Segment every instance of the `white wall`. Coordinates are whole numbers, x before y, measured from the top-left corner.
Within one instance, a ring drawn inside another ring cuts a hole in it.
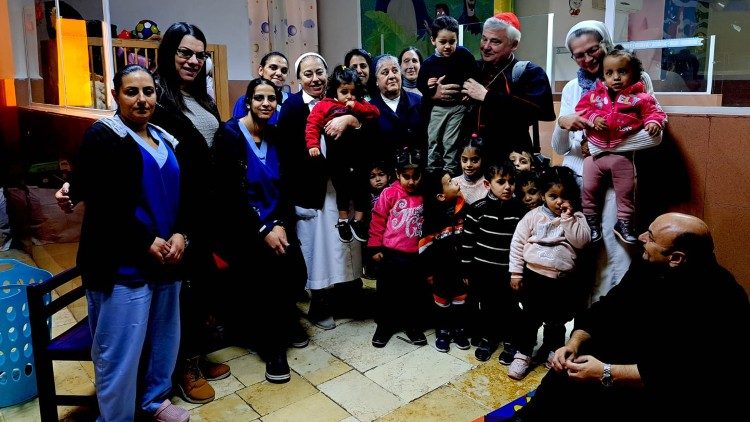
[[[345,53],[352,49],[361,46],[360,0],[318,0],[318,34],[320,53],[327,61],[330,67],[343,63]]]
[[[131,30],[141,19],[149,19],[157,23],[162,33],[174,22],[183,21],[194,24],[200,28],[206,36],[208,43],[217,44],[223,44],[227,45],[228,67],[228,80],[246,80],[251,78],[250,67],[250,38],[248,18],[247,0],[160,0],[156,2],[152,0],[110,0],[110,11],[111,23],[117,25],[118,33],[123,29]]]
[[[23,17],[23,7],[28,6],[34,9],[34,0],[8,0],[8,11],[11,37],[13,61],[15,77],[19,79],[25,78],[29,76],[39,78],[38,61],[29,64],[31,69],[27,74],[27,63],[24,32]],[[30,48],[33,48],[33,52],[37,51],[35,40],[36,36],[36,27],[32,25],[28,36],[32,37]]]

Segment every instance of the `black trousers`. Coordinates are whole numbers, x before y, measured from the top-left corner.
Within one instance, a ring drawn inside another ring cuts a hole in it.
[[[376,323],[392,331],[415,329],[420,329],[424,327],[430,307],[430,292],[425,278],[419,269],[417,253],[406,253],[387,249],[383,251],[384,256],[381,262],[380,276],[377,280],[376,289]]]

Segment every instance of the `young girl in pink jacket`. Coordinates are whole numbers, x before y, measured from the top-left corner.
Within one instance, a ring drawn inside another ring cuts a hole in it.
[[[591,234],[584,215],[580,211],[580,191],[572,170],[566,167],[550,167],[542,172],[539,185],[543,198],[543,204],[527,213],[517,225],[510,246],[509,266],[511,287],[520,294],[523,310],[520,314],[515,342],[517,352],[508,370],[509,378],[522,379],[528,371],[539,327],[544,323],[553,326],[561,326],[570,319],[579,302],[583,302],[586,293],[576,273],[577,252],[589,243]],[[543,340],[548,348],[553,351],[562,346],[565,341],[563,330],[561,338]]]
[[[410,342],[416,345],[426,345],[426,338],[421,329],[421,319],[424,314],[429,294],[426,283],[418,266],[418,243],[421,236],[423,217],[423,200],[419,188],[422,175],[421,154],[416,150],[405,148],[396,155],[397,180],[384,189],[373,208],[369,234],[368,247],[372,252],[372,260],[380,265],[380,276],[377,281],[376,298],[376,316],[377,328],[372,339],[373,346],[380,348],[385,346],[396,331],[403,328]]]

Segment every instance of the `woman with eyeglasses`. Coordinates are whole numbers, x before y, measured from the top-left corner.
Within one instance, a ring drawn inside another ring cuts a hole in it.
[[[275,124],[278,118],[278,111],[280,111],[281,104],[287,99],[288,93],[283,91],[289,70],[288,60],[284,54],[276,51],[272,51],[264,55],[261,59],[258,69],[258,76],[269,80],[277,87],[282,90],[282,96],[278,99],[276,112],[269,121],[270,124]],[[248,111],[246,107],[246,99],[244,95],[239,97],[233,108],[232,117],[239,118],[247,115]]]
[[[216,104],[207,91],[205,62],[209,55],[206,49],[207,42],[204,33],[195,25],[179,21],[171,25],[164,34],[158,49],[157,86],[158,100],[153,122],[175,136],[179,142],[176,148],[176,153],[182,172],[182,190],[190,239],[185,260],[188,282],[181,295],[182,323],[182,340],[180,348],[180,357],[175,373],[176,390],[185,401],[192,403],[206,403],[214,399],[215,391],[207,381],[226,378],[230,373],[230,368],[224,364],[216,364],[205,360],[206,346],[209,341],[204,323],[217,313],[218,306],[223,306],[217,288],[208,286],[217,279],[216,268],[211,255],[212,247],[210,224],[214,221],[212,167],[210,149],[221,122]]]
[[[603,58],[613,47],[611,36],[602,22],[591,20],[587,20],[574,25],[569,31],[566,37],[566,45],[578,67],[577,78],[568,82],[563,89],[561,98],[560,115],[552,137],[552,148],[558,154],[563,155],[563,165],[570,168],[576,173],[579,183],[582,187],[583,161],[589,153],[583,130],[593,125],[575,111],[575,107],[581,98],[595,88],[597,80],[603,79]],[[593,274],[594,284],[590,302],[596,301],[618,283],[630,266],[632,255],[625,245],[618,241],[613,231],[617,218],[616,200],[614,189],[610,188],[605,195],[604,206],[601,213],[602,221],[589,221],[589,225],[600,228],[601,242],[593,243],[601,246],[589,257],[592,268],[596,267]],[[641,130],[622,143],[633,150],[622,152],[629,153],[636,149],[642,149],[659,144],[661,140],[661,134],[651,136],[646,130]],[[651,80],[644,71],[641,78],[648,91],[652,91]],[[592,239],[596,237],[592,227]]]
[[[248,84],[245,99],[246,115],[240,118],[232,118],[219,130],[213,147],[216,161],[217,203],[223,212],[218,227],[220,249],[218,253],[228,264],[232,281],[243,283],[250,294],[228,298],[229,309],[242,310],[242,315],[231,315],[227,322],[231,329],[243,335],[266,363],[265,377],[271,383],[282,383],[290,381],[290,372],[286,356],[287,346],[304,347],[309,342],[297,318],[295,292],[300,290],[306,277],[306,268],[296,235],[294,209],[288,197],[290,191],[286,187],[289,183],[304,184],[302,180],[289,181],[284,161],[278,151],[276,127],[269,123],[281,97],[281,90],[270,80],[258,77]],[[260,265],[264,267],[263,272],[273,274],[271,278],[258,277]],[[289,334],[302,332],[301,339],[292,339]]]

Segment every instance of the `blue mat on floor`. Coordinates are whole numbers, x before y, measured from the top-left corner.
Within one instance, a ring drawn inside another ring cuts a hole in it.
[[[535,390],[532,391],[523,396],[520,397],[484,416],[482,420],[485,422],[497,422],[504,421],[513,416],[517,409],[524,406],[534,394]]]

